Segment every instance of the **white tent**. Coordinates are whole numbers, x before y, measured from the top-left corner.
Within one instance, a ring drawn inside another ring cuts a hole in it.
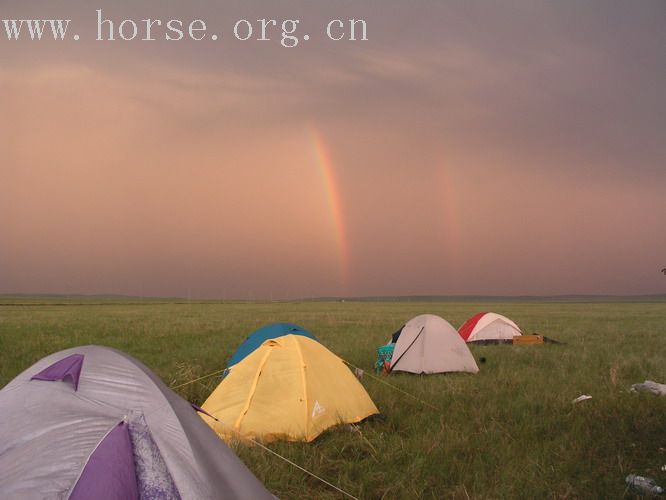
[[[467,372],[476,373],[479,369],[469,349],[458,333],[446,320],[434,315],[427,314],[418,316],[409,321],[397,332],[393,336],[395,346],[390,367],[392,371],[402,371],[415,373]]]
[[[45,357],[19,375],[0,391],[0,496],[4,499],[88,499],[121,500],[152,498],[170,499],[273,498],[265,488],[205,423],[190,404],[168,388],[145,366],[129,356],[110,348],[88,346],[65,350]]]
[[[460,336],[467,342],[496,342],[511,341],[513,337],[522,335],[520,328],[510,319],[498,314],[490,312],[482,312],[473,316],[464,323],[459,330]]]

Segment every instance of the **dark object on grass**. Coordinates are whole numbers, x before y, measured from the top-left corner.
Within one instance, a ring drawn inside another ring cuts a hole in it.
[[[664,489],[657,485],[653,479],[633,474],[629,474],[625,479],[625,481],[632,492],[642,496],[652,497],[654,496],[661,495],[664,491]]]
[[[486,363],[486,358],[484,357],[480,357],[479,360],[479,362],[483,364],[484,363]]]
[[[477,340],[468,342],[468,344],[481,345],[494,345],[507,344],[511,344],[513,343],[513,339],[485,339],[481,340]]]
[[[632,384],[630,391],[633,392],[647,392],[656,395],[662,396],[666,396],[666,384],[662,384],[649,380],[645,380],[645,382],[643,383]]]

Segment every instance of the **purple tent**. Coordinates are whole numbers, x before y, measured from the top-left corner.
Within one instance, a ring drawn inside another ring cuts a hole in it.
[[[110,348],[87,346],[63,351],[46,357],[19,375],[0,391],[0,412],[3,422],[0,428],[0,490],[3,499],[67,498],[77,500],[94,498],[100,500],[159,499],[274,498],[197,414],[191,405],[165,386],[148,368],[129,356]]]

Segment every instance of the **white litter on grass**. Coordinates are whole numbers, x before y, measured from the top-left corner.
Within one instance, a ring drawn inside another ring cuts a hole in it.
[[[653,394],[662,396],[666,396],[666,384],[662,384],[649,380],[647,380],[643,383],[632,384],[630,391],[633,392],[648,392]]]
[[[583,401],[588,400],[593,398],[591,397],[593,396],[584,394],[576,398],[572,401],[572,404],[576,404]]]

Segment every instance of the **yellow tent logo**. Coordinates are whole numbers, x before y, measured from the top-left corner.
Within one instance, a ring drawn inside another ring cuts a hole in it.
[[[318,401],[315,401],[311,415],[313,419],[321,415],[326,411],[324,407],[320,405]]]

